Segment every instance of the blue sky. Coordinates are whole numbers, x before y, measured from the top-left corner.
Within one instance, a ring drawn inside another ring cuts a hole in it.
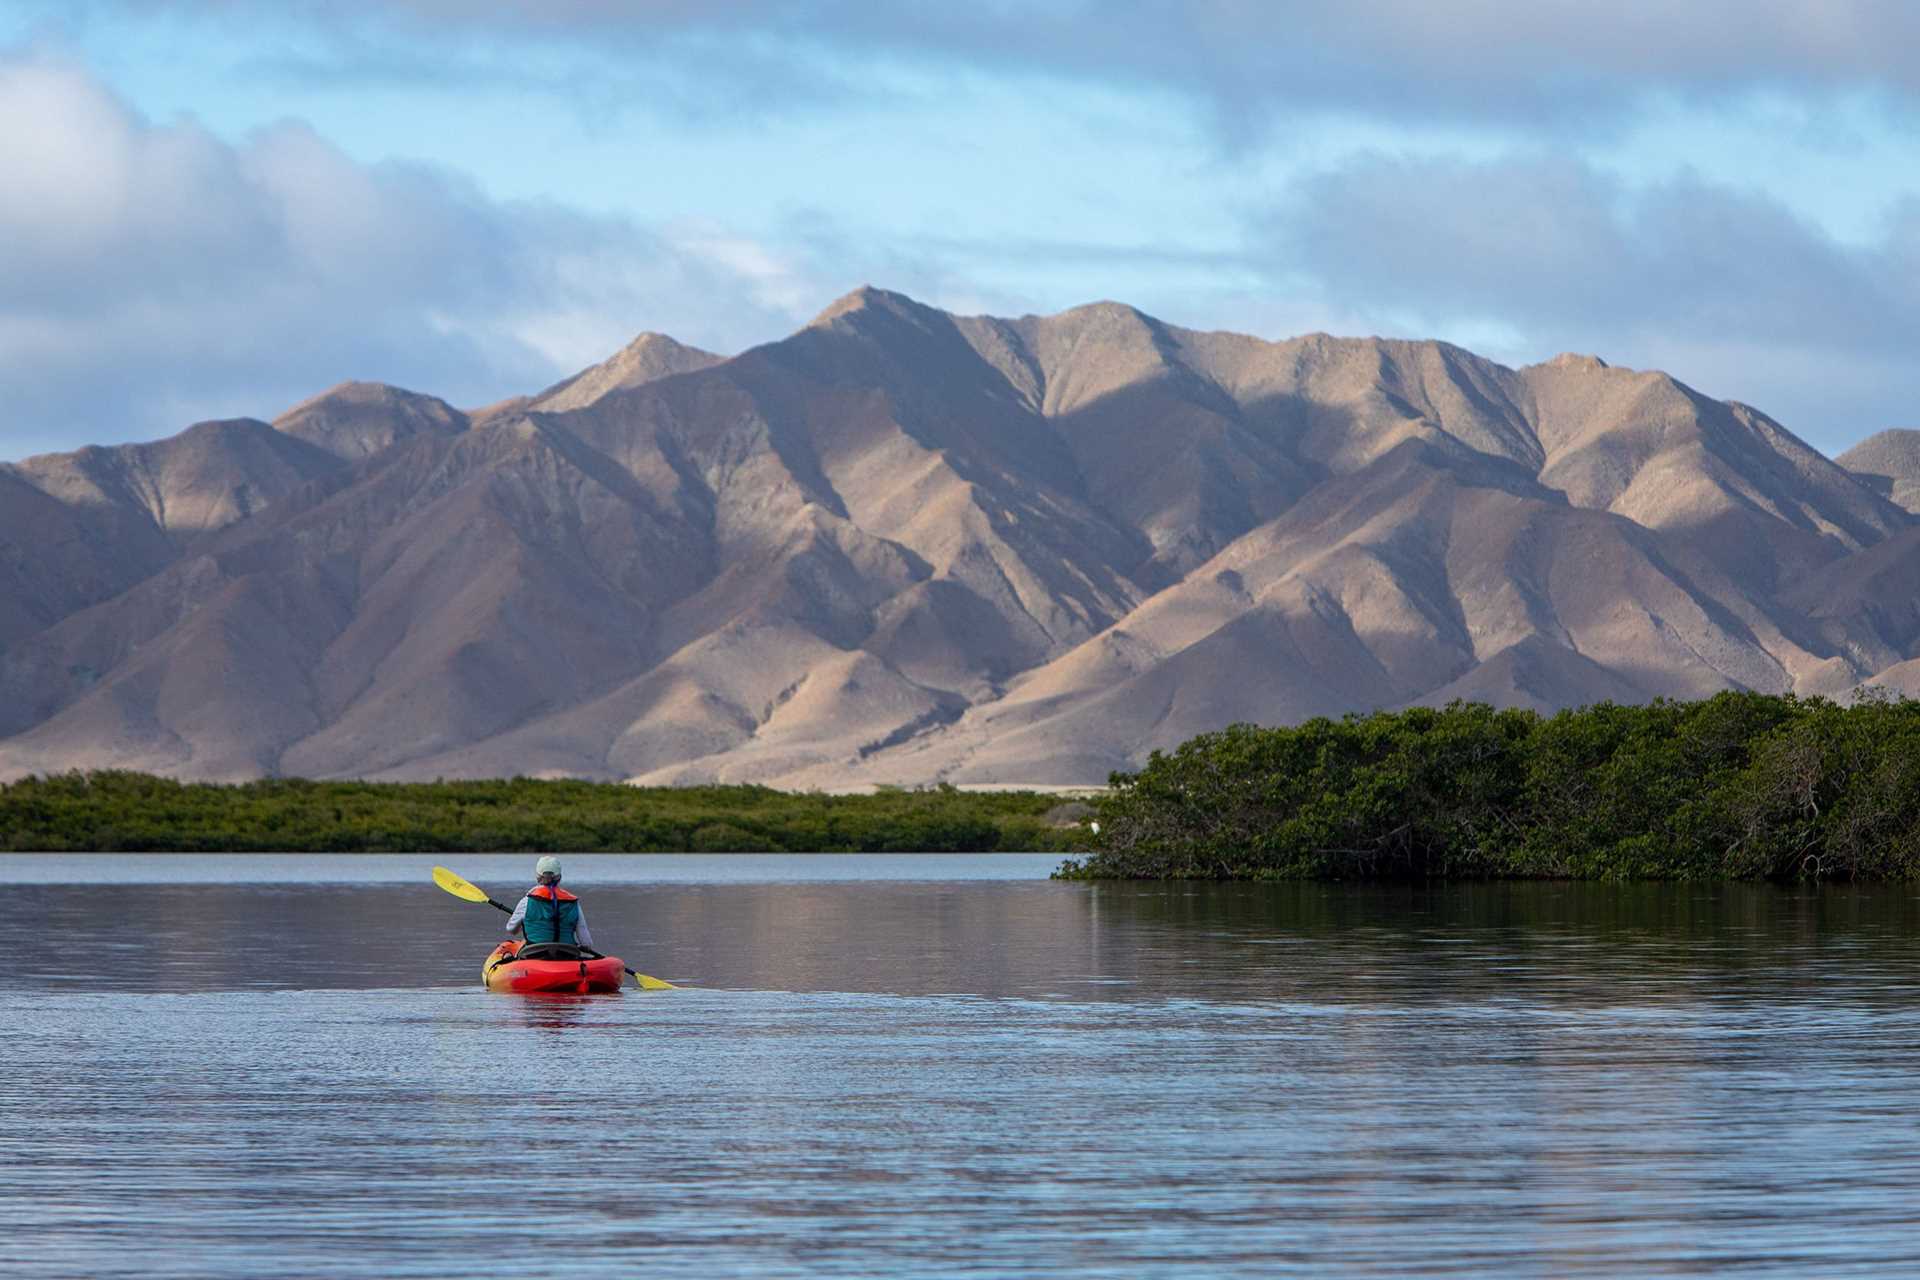
[[[1388,0],[1342,6],[1269,2],[916,4],[563,0],[285,0],[0,0],[0,387],[0,456],[168,434],[205,416],[270,415],[342,378],[380,378],[473,406],[558,379],[651,328],[726,353],[782,336],[851,287],[874,282],[953,310],[1017,314],[1118,298],[1177,324],[1282,337],[1311,330],[1448,339],[1512,364],[1574,349],[1672,373],[1712,394],[1753,402],[1830,452],[1885,426],[1920,425],[1920,6],[1867,0],[1692,0],[1691,4]]]

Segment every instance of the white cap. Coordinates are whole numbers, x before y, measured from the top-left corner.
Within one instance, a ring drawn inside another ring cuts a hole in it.
[[[537,860],[535,871],[536,879],[543,876],[550,875],[556,878],[560,878],[562,874],[562,868],[559,859],[553,856],[543,856]]]

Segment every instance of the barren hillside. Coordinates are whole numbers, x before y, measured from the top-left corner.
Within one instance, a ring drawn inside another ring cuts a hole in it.
[[[348,382],[273,420],[202,424],[166,442],[28,460],[0,472],[0,776],[87,766],[137,768],[194,777],[571,775],[656,781],[1081,783],[1233,719],[1274,721],[1463,697],[1538,708],[1749,688],[1842,696],[1870,680],[1904,687],[1920,646],[1920,523],[1903,505],[1915,451],[1876,437],[1835,465],[1758,410],[1701,396],[1674,378],[1571,355],[1516,371],[1442,343],[1309,336],[1280,342],[1181,330],[1113,302],[1037,318],[956,317],[882,290],[859,289],[787,339],[724,360],[652,333],[561,385],[470,414],[399,388]]]

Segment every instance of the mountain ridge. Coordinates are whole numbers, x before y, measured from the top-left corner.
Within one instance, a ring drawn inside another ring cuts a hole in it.
[[[1542,709],[1605,697],[1696,696],[1729,686],[1841,696],[1920,657],[1920,522],[1876,476],[1908,454],[1884,445],[1828,460],[1758,409],[1705,397],[1674,378],[1570,353],[1515,370],[1446,343],[1315,334],[1279,341],[1183,329],[1112,301],[1038,317],[956,316],[888,291],[863,286],[786,338],[724,359],[652,333],[554,387],[472,412],[383,384],[343,383],[266,422],[203,424],[165,442],[0,465],[0,592],[20,604],[0,631],[0,777],[72,767],[129,767],[193,777],[551,775],[840,787],[875,782],[1094,783],[1193,733],[1241,718],[1279,720],[1472,696]]]

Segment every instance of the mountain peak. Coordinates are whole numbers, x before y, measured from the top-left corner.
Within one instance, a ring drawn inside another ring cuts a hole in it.
[[[420,393],[411,392],[393,385],[375,381],[345,380],[301,402],[281,416],[288,417],[310,406],[326,401],[355,404],[389,404],[409,399],[433,399]]]
[[[246,435],[272,429],[268,424],[258,419],[243,416],[241,417],[205,420],[194,423],[180,433],[176,439],[195,438],[234,434]]]
[[[926,309],[922,305],[906,295],[869,285],[862,285],[830,304],[809,322],[809,328],[826,326],[843,317],[866,311],[885,311],[897,314],[908,314]]]
[[[1157,323],[1154,319],[1132,305],[1108,299],[1102,299],[1068,308],[1056,314],[1052,319],[1061,320],[1075,318],[1098,320],[1134,321],[1151,324]]]
[[[1920,481],[1920,429],[1892,428],[1873,434],[1837,456],[1835,461],[1850,471],[1893,476],[1902,479]]]
[[[1920,513],[1920,430],[1893,428],[1876,433],[1839,455],[1835,461],[1861,482],[1910,512]]]
[[[586,369],[534,396],[526,407],[553,413],[586,407],[610,393],[676,374],[697,371],[721,362],[725,357],[681,343],[662,332],[644,331],[606,361]]]
[[[297,405],[272,421],[275,429],[351,461],[383,451],[399,441],[422,434],[452,435],[466,429],[468,419],[441,399],[377,382],[345,381]]]
[[[1596,355],[1571,352],[1563,352],[1541,363],[1542,368],[1604,370],[1612,367],[1608,362]]]

